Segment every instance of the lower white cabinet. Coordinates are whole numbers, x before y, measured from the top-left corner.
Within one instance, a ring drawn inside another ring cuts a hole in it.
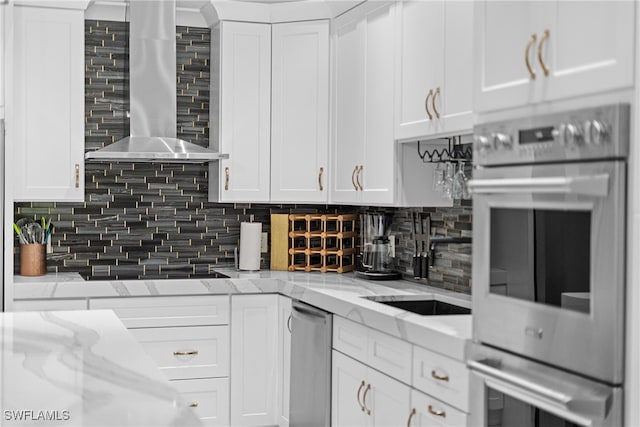
[[[291,365],[291,313],[292,302],[290,298],[282,296],[278,296],[279,321],[278,332],[279,330],[278,343],[279,343],[278,350],[278,377],[277,400],[278,408],[277,417],[279,427],[289,427],[289,421],[290,379]]]
[[[439,400],[413,389],[411,391],[411,410],[409,414],[410,419],[406,423],[407,427],[440,427],[444,426],[457,427],[463,427],[467,425],[468,419],[467,414]]]
[[[406,424],[410,411],[410,387],[359,362],[337,351],[333,351],[332,370],[332,425],[336,427],[343,426],[400,426]]]
[[[50,311],[73,310],[87,310],[87,299],[61,299],[57,300],[49,299],[44,299],[42,300],[14,300],[12,310],[16,312],[31,311]]]
[[[229,426],[229,383],[228,378],[209,378],[205,379],[177,380],[170,382],[182,395],[188,406],[192,408],[205,426]]]
[[[231,340],[230,391],[231,425],[240,426],[277,425],[277,395],[278,373],[278,294],[262,294],[260,295],[234,295],[231,299]]]

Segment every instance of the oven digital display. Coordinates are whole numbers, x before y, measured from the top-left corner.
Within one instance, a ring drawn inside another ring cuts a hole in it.
[[[543,127],[539,128],[522,130],[519,131],[519,142],[521,145],[525,144],[545,142],[550,142],[554,141],[554,127]]]
[[[507,208],[492,208],[490,220],[490,266],[492,270],[505,272],[506,283],[491,283],[490,292],[574,311],[590,313],[591,219],[591,211]]]

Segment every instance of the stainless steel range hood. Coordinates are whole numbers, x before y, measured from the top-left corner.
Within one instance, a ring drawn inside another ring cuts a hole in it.
[[[130,129],[131,135],[105,147],[85,154],[85,159],[89,161],[154,162],[182,162],[201,163],[228,158],[229,154],[223,154],[180,139],[176,138],[177,104],[176,79],[176,49],[175,0],[129,0],[130,39],[129,43],[130,83]]]

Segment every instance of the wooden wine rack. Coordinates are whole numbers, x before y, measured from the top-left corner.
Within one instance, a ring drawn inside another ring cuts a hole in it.
[[[355,269],[356,239],[356,222],[358,217],[356,214],[340,215],[300,214],[291,214],[289,218],[289,271],[312,271],[344,273]]]

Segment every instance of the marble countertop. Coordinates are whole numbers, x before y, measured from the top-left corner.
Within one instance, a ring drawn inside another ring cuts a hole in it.
[[[86,282],[77,274],[61,273],[26,279],[16,276],[14,288],[14,300],[41,299],[76,299],[118,297],[195,295],[278,293],[302,301],[340,316],[347,318],[429,349],[460,360],[465,360],[471,335],[471,315],[423,316],[373,301],[366,297],[384,297],[388,299],[401,299],[432,298],[470,308],[471,296],[401,280],[387,281],[370,281],[356,278],[352,273],[342,274],[293,272],[264,270],[257,272],[238,272],[234,270],[220,269],[221,273],[228,275],[228,279],[178,279],[99,281]]]
[[[90,311],[65,311],[10,313],[0,313],[1,350],[0,355],[0,406],[1,410],[0,426],[26,425],[121,426],[197,426],[202,424],[184,403],[179,394],[162,375],[155,364],[115,315],[109,310]]]

